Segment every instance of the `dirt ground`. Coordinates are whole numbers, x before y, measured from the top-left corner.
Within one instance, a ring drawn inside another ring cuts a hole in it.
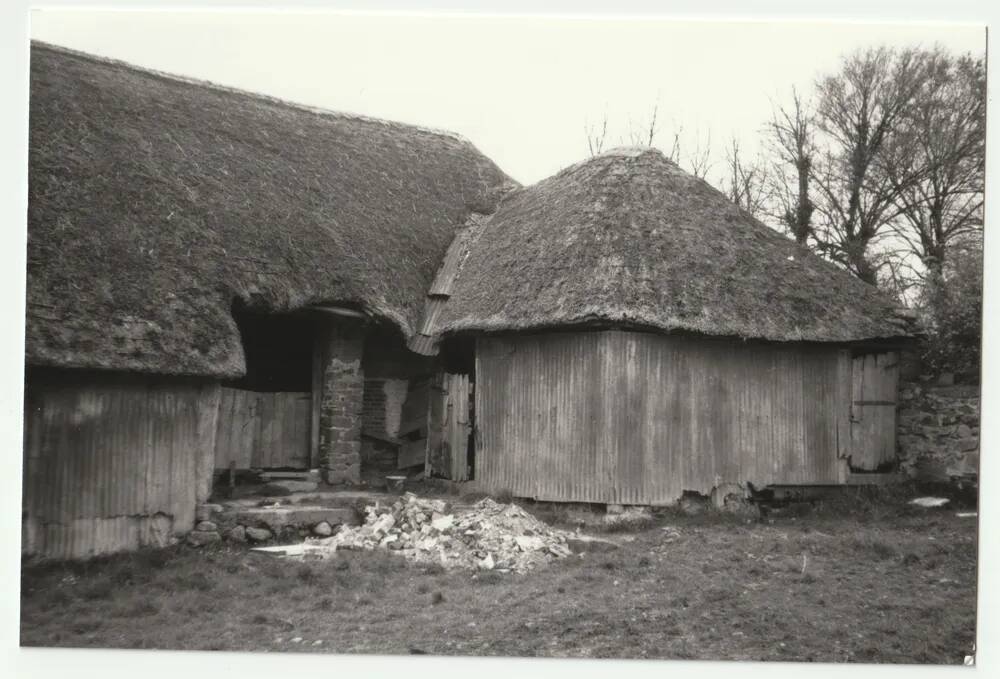
[[[320,563],[287,561],[230,546],[153,550],[78,563],[24,564],[21,585],[21,644],[37,646],[466,655],[705,659],[888,663],[960,663],[973,652],[976,618],[977,519],[956,517],[956,507],[928,510],[847,498],[840,502],[756,520],[713,514],[685,516],[673,511],[602,536],[618,542],[618,550],[569,557],[526,575],[458,572],[412,565],[389,553],[344,552]],[[550,512],[544,518],[561,523],[566,517]]]

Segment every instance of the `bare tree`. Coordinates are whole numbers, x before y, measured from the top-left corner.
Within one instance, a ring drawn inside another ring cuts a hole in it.
[[[658,103],[653,106],[651,113],[647,122],[643,124],[637,124],[631,117],[629,118],[628,141],[628,145],[639,147],[653,147],[658,130]]]
[[[799,244],[805,244],[813,231],[812,218],[815,207],[810,194],[810,182],[816,150],[812,117],[807,104],[793,88],[791,108],[773,107],[772,117],[766,127],[766,142],[774,157],[774,170],[771,174],[771,190],[778,208],[774,216]]]
[[[704,180],[712,167],[712,147],[710,130],[704,137],[698,132],[693,138],[693,145],[684,146],[683,141],[683,127],[675,123],[671,128],[670,147],[661,149],[666,157],[679,165],[685,165],[694,176]],[[648,117],[643,121],[638,121],[629,115],[626,133],[618,137],[621,145],[644,147],[656,147],[660,128],[659,109],[658,104],[654,104]],[[604,150],[608,134],[608,117],[606,113],[599,126],[585,125],[588,148],[592,156],[597,155]],[[691,152],[685,153],[686,148],[691,148]]]
[[[681,135],[683,131],[683,126],[676,126],[673,128],[673,132],[669,150],[665,150],[665,154],[668,159],[679,165],[681,161]]]
[[[876,252],[869,255],[878,266],[880,271],[879,287],[897,299],[902,306],[911,306],[918,302],[923,289],[919,260],[915,260],[908,248],[902,246],[896,241],[888,239],[883,247]]]
[[[981,229],[984,191],[986,81],[984,61],[967,56],[955,58],[937,49],[931,56],[932,65],[926,85],[900,121],[899,130],[880,158],[879,169],[892,185],[894,201],[901,215],[894,225],[894,232],[923,263],[926,269],[925,280],[932,285],[942,284],[944,266],[949,246],[964,236]]]
[[[599,129],[589,124],[585,124],[585,131],[589,150],[591,157],[600,154],[603,150],[607,135],[608,119],[607,113],[605,112]]]
[[[754,217],[759,217],[766,211],[769,195],[768,179],[765,164],[759,156],[749,162],[743,157],[737,138],[733,136],[726,151],[726,176],[721,183],[724,191],[734,203]]]
[[[820,252],[871,284],[877,283],[879,263],[869,256],[872,243],[899,213],[895,198],[903,187],[889,180],[883,173],[873,171],[880,154],[889,142],[902,118],[927,79],[928,61],[926,54],[914,49],[898,50],[883,47],[857,52],[846,58],[839,72],[821,79],[817,85],[818,97],[816,126],[824,134],[827,151],[815,157],[811,181],[816,187],[816,212],[821,218],[813,231]]]
[[[711,133],[709,130],[703,143],[700,133],[696,133],[694,148],[687,158],[689,170],[694,176],[700,179],[705,179],[712,166],[711,157]],[[675,146],[679,158],[680,155],[679,139],[675,137]]]

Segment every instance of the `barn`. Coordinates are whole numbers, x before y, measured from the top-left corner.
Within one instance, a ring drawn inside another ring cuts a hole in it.
[[[587,160],[530,187],[519,187],[465,139],[447,132],[320,110],[41,44],[32,45],[31,72],[22,552],[50,557],[82,557],[167,542],[191,529],[216,477],[232,470],[319,470],[328,484],[356,484],[401,468],[538,500],[643,505],[670,504],[686,493],[787,485],[839,485],[877,480],[894,466],[897,356],[911,333],[906,319],[878,292],[741,212],[727,198],[651,149],[619,149]]]
[[[832,485],[863,482],[891,469],[895,459],[895,411],[898,353],[909,334],[908,322],[879,292],[748,216],[709,184],[684,172],[655,149],[621,149],[576,164],[550,178],[507,194],[497,212],[462,234],[468,245],[431,332],[474,353],[474,446],[471,451],[476,480],[486,489],[540,500],[659,506],[677,501],[686,491],[709,495],[713,490],[788,485]]]
[[[512,181],[467,141],[450,133],[313,109],[36,43],[31,49],[23,525],[23,552],[55,557],[78,557],[161,543],[193,527],[196,504],[206,500],[217,469],[321,469],[325,481],[357,483],[367,468],[391,467],[425,457],[427,403],[439,358],[407,350],[422,321],[427,293],[458,228],[493,209]]]

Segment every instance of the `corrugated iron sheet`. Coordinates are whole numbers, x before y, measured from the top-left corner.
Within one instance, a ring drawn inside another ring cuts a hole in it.
[[[196,504],[208,496],[219,392],[217,386],[167,380],[151,384],[127,379],[99,380],[77,384],[29,384],[26,393],[26,423],[23,508],[24,552],[59,558],[80,558],[153,544],[164,544],[171,534],[192,529]]]
[[[849,412],[838,385],[840,354],[836,348],[756,344],[617,331],[481,338],[477,346],[477,476],[487,488],[544,500],[636,504],[664,504],[676,501],[686,489],[706,493],[722,483],[787,484],[838,483],[838,431]]]
[[[457,232],[446,253],[444,260],[433,281],[426,300],[424,313],[419,329],[408,341],[408,349],[422,355],[431,356],[438,354],[438,322],[452,292],[453,284],[472,246],[481,234],[489,216],[473,214],[469,219],[466,226]]]
[[[429,296],[425,301],[425,309],[420,328],[410,339],[407,345],[410,350],[422,355],[431,356],[438,354],[438,348],[437,323],[449,298]]]
[[[407,345],[408,349],[421,355],[428,356],[432,356],[437,355],[439,351],[436,336],[432,336],[416,333],[410,339]]]
[[[487,217],[473,214],[466,227],[457,232],[447,251],[443,262],[430,288],[429,295],[434,296],[451,296],[453,284],[471,248],[482,232]]]

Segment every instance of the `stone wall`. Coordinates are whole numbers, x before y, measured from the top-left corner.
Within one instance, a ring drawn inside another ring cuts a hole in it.
[[[901,470],[911,477],[927,481],[946,481],[950,478],[978,472],[979,450],[980,404],[978,387],[962,386],[938,386],[924,382],[910,382],[900,384],[897,425],[898,431],[897,439]]]
[[[323,387],[320,409],[320,438],[319,445],[320,463],[325,480],[329,483],[359,483],[361,479],[361,442],[364,378],[362,359],[364,347],[364,327],[350,321],[337,321],[327,329],[324,356]]]

